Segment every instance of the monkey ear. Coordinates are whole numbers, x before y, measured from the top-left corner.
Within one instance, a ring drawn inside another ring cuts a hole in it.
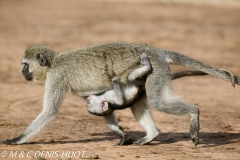
[[[40,53],[38,53],[36,57],[41,67],[42,66],[48,66],[49,62],[48,64],[48,59],[47,58],[44,54]]]
[[[102,109],[103,111],[107,111],[108,109],[108,102],[104,101],[102,103]]]

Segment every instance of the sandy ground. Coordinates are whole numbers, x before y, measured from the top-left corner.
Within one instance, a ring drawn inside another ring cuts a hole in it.
[[[68,1],[60,0],[56,1],[50,0],[35,1],[25,0],[0,0],[0,140],[12,138],[20,135],[23,131],[39,113],[42,107],[42,99],[44,91],[44,84],[25,81],[21,74],[21,59],[26,48],[34,44],[41,43],[49,45],[56,51],[62,51],[72,49],[77,49],[83,46],[104,42],[119,41],[140,42],[180,52],[214,66],[221,68],[227,68],[233,71],[236,75],[240,75],[240,8],[233,5],[219,5],[189,4],[164,3],[156,1],[143,2],[84,1],[72,0]],[[87,111],[85,101],[70,94],[65,98],[58,116],[43,132],[31,140],[29,144],[11,146],[0,144],[0,159],[23,159],[31,159],[34,154],[50,159],[60,159],[64,156],[68,156],[72,159],[82,159],[77,156],[84,153],[95,154],[102,160],[114,159],[118,160],[133,159],[162,159],[167,160],[217,159],[240,160],[240,87],[233,88],[230,83],[210,76],[204,77],[189,77],[174,81],[174,90],[190,103],[199,105],[200,111],[200,145],[196,147],[192,144],[188,134],[190,118],[186,116],[179,117],[170,115],[153,110],[153,115],[157,125],[162,132],[150,145],[140,146],[135,145],[121,146],[115,146],[119,138],[110,131],[101,117],[90,115]],[[136,139],[142,137],[145,133],[136,121],[129,109],[116,112],[121,125],[131,138]],[[186,69],[181,66],[172,67],[173,71],[178,71]],[[45,151],[51,152],[50,157]]]

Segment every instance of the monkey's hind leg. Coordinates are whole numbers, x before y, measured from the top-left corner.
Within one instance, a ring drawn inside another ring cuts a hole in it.
[[[147,79],[146,84],[146,91],[150,105],[156,109],[160,111],[165,112],[169,114],[180,115],[189,115],[191,118],[190,131],[190,135],[194,144],[197,145],[199,144],[199,137],[198,139],[200,125],[199,124],[199,111],[198,107],[187,103],[180,99],[179,97],[172,93],[171,86],[170,73],[165,74],[169,71],[167,70],[166,69],[164,74],[163,70],[162,73],[158,74],[150,74]]]
[[[146,136],[134,142],[135,144],[142,145],[150,143],[154,138],[158,136],[160,132],[158,128],[157,128],[153,119],[152,116],[150,108],[148,106],[146,95],[145,95],[140,98],[135,103],[131,108],[133,114],[139,123],[144,129],[146,132]]]
[[[109,114],[105,116],[104,115],[104,119],[107,124],[107,125],[111,130],[112,131],[117,135],[120,136],[121,139],[120,140],[116,145],[126,145],[131,144],[133,143],[131,139],[129,138],[128,137],[126,133],[125,134],[121,126],[118,125],[118,121],[115,116],[113,112]]]

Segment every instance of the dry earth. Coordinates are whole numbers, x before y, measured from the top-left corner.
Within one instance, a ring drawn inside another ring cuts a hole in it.
[[[156,1],[146,2],[95,1],[61,0],[56,1],[52,0],[31,1],[27,0],[0,0],[0,7],[0,140],[12,138],[19,135],[41,111],[44,88],[44,84],[40,83],[26,82],[21,74],[21,58],[26,48],[37,43],[47,44],[57,51],[75,49],[88,45],[112,41],[124,41],[145,43],[179,52],[220,68],[227,68],[233,71],[236,75],[240,75],[240,10],[239,5],[210,5],[187,3],[179,4]],[[32,159],[33,154],[43,153],[46,159],[61,159],[61,154],[74,153],[76,157],[80,152],[93,153],[103,160],[114,159],[118,160],[133,159],[165,159],[169,160],[202,159],[222,159],[235,160],[240,159],[240,87],[233,88],[230,83],[208,76],[204,77],[193,77],[185,78],[174,81],[174,90],[190,103],[199,105],[200,111],[200,118],[201,128],[200,133],[200,145],[196,147],[192,144],[188,134],[190,118],[185,116],[179,117],[173,116],[153,110],[153,116],[162,133],[149,145],[141,146],[134,145],[122,146],[115,146],[119,138],[108,129],[102,117],[90,115],[87,111],[85,102],[77,97],[70,95],[65,98],[58,116],[46,129],[27,144],[14,146],[0,144],[0,159],[4,159],[4,153],[7,152],[5,159]],[[126,109],[116,113],[120,120],[120,124],[132,139],[136,139],[146,134],[133,117],[130,110]],[[172,67],[174,71],[179,71],[187,68],[178,67]],[[55,153],[48,157],[44,151]]]

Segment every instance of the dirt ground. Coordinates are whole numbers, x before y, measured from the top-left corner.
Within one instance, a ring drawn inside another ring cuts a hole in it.
[[[26,0],[0,0],[0,7],[0,140],[12,138],[20,135],[41,110],[44,90],[44,84],[25,81],[21,74],[21,59],[27,47],[39,43],[50,45],[56,51],[61,51],[80,48],[84,46],[98,43],[114,41],[122,41],[146,43],[158,47],[176,51],[210,64],[219,68],[227,68],[233,71],[236,75],[240,75],[240,5],[221,5],[184,3],[180,4],[171,2],[153,1],[149,2],[103,1],[49,0],[34,1]],[[119,139],[116,135],[109,130],[102,117],[94,116],[88,113],[86,107],[86,102],[75,96],[69,95],[65,98],[58,116],[42,133],[38,135],[27,144],[21,145],[8,145],[0,144],[0,159],[31,159],[35,154],[48,159],[60,159],[64,156],[73,159],[81,159],[78,154],[95,154],[102,160],[114,159],[118,160],[133,159],[161,159],[165,160],[220,159],[236,160],[240,158],[240,87],[233,88],[230,83],[210,76],[182,78],[173,82],[175,92],[188,102],[199,106],[201,127],[200,132],[200,144],[196,148],[191,141],[188,133],[189,129],[190,118],[186,116],[174,116],[159,112],[153,109],[153,117],[162,133],[149,145],[141,146],[134,145],[122,146],[115,146]],[[146,134],[134,118],[130,110],[126,109],[116,112],[120,124],[131,138],[136,139]],[[179,66],[172,67],[173,72],[187,69]],[[53,153],[47,156],[47,151]]]

